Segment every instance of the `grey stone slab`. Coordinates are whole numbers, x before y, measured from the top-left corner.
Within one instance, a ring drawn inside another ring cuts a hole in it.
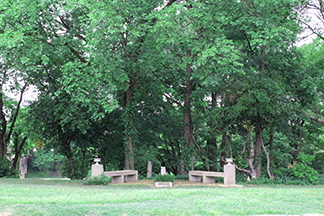
[[[112,177],[112,183],[124,183],[124,178],[126,175],[126,181],[138,181],[138,171],[136,170],[122,170],[118,171],[112,171],[104,172],[104,175],[111,177]]]
[[[147,175],[147,178],[151,178],[152,176],[152,165],[151,161],[148,161]]]

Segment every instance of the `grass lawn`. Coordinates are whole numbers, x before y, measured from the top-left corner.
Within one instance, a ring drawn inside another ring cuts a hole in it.
[[[229,188],[194,186],[186,187],[164,188],[156,188],[140,185],[118,185],[96,186],[83,186],[82,181],[48,181],[36,179],[0,179],[0,215],[234,215],[289,214],[299,215],[308,214],[324,214],[324,186],[274,186],[268,187],[264,186],[258,187],[249,186],[242,188]]]

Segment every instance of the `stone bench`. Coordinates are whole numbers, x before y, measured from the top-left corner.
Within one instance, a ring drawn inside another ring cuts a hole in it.
[[[124,183],[124,178],[126,175],[126,181],[138,181],[138,171],[136,170],[122,170],[118,171],[114,171],[104,172],[102,173],[106,176],[112,177],[112,183]]]
[[[223,172],[219,172],[201,171],[189,171],[189,181],[196,182],[198,181],[199,182],[201,181],[201,177],[203,177],[203,183],[215,183],[215,177],[224,177],[224,173]]]
[[[232,186],[236,184],[235,181],[235,171],[236,169],[234,164],[233,164],[231,159],[227,159],[228,164],[226,165],[224,165],[224,172],[220,172],[200,171],[189,171],[189,181],[196,182],[201,182],[201,177],[203,177],[203,183],[215,183],[215,177],[223,177],[224,179],[224,185],[227,186]]]

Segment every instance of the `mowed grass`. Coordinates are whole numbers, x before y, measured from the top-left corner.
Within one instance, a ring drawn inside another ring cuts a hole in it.
[[[206,187],[193,186],[191,187],[157,188],[137,185],[125,185],[119,186],[115,185],[99,186],[83,186],[81,181],[49,181],[34,179],[0,179],[0,215],[250,215],[273,214],[293,214],[297,215],[310,214],[324,214],[324,186],[309,186],[305,187],[297,186],[254,187],[234,188]]]

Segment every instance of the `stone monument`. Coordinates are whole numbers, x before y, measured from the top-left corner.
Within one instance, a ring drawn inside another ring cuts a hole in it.
[[[226,161],[224,161],[228,164],[224,165],[224,185],[235,185],[235,172],[236,170],[235,165],[232,158],[226,158]]]
[[[103,172],[103,165],[99,164],[99,163],[101,160],[101,158],[94,158],[95,165],[94,163],[91,168],[92,174],[91,176],[94,177],[99,177]]]
[[[147,178],[151,178],[152,176],[152,165],[151,161],[148,161],[147,175]]]
[[[163,167],[162,165],[161,170],[161,175],[166,175],[167,174],[166,171],[166,167]]]

